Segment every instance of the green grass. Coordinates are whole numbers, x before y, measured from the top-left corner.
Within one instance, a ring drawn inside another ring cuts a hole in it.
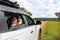
[[[48,21],[45,27],[43,28],[42,29],[42,33],[41,40],[60,40],[60,21]]]

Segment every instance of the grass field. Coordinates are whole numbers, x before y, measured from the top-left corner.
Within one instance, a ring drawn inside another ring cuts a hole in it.
[[[60,21],[48,21],[45,26],[45,27],[42,28],[42,31],[41,40],[60,40]]]

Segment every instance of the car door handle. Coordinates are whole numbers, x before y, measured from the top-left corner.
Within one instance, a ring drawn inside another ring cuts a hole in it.
[[[32,34],[34,31],[31,31]]]

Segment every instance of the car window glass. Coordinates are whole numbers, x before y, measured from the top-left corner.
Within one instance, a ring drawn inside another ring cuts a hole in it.
[[[29,16],[25,15],[28,25],[34,25],[34,22]]]

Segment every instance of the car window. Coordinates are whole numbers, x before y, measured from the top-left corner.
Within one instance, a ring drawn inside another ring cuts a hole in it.
[[[34,25],[34,22],[29,16],[25,15],[28,25],[29,26],[30,25]]]
[[[23,14],[11,13],[7,13],[6,11],[5,15],[5,19],[7,23],[8,27],[8,29],[12,31],[24,28],[25,27],[25,23],[23,18],[22,15]]]

